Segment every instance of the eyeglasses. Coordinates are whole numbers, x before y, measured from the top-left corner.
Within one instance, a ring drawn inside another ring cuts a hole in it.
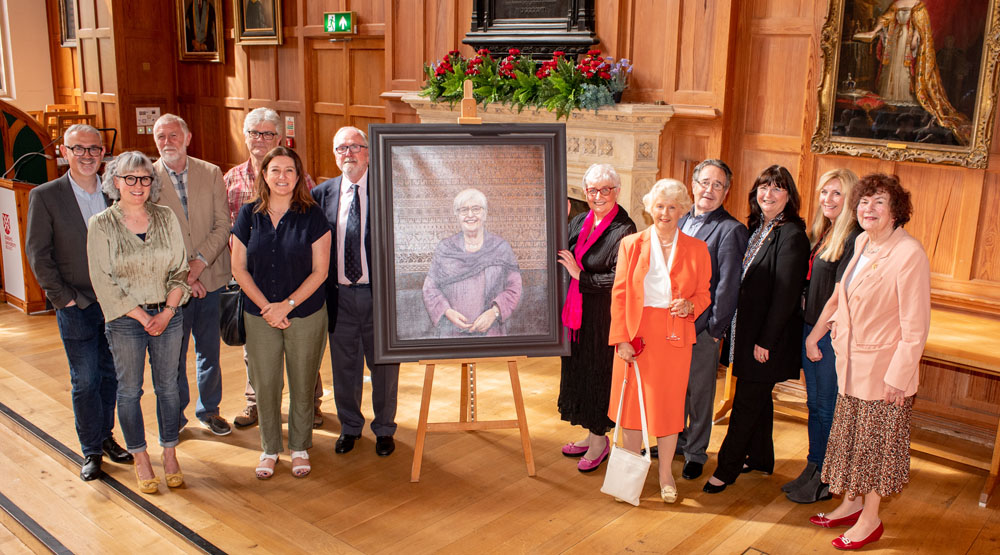
[[[725,184],[719,181],[712,181],[705,179],[697,182],[701,187],[707,188],[711,187],[714,191],[721,191],[725,189]]]
[[[484,210],[482,206],[472,206],[470,207],[462,207],[457,210],[457,213],[461,216],[466,216],[470,215],[478,216],[482,214]]]
[[[365,145],[355,144],[349,145],[341,145],[334,148],[335,152],[339,154],[344,154],[348,152],[349,149],[351,153],[357,153],[364,149],[369,148]]]
[[[602,196],[609,196],[618,187],[604,187],[599,189],[595,188],[589,188],[585,190],[586,196],[591,197],[597,197],[599,193]]]
[[[263,138],[267,140],[271,140],[277,137],[278,133],[269,131],[261,132],[255,130],[247,131],[247,135],[252,139],[256,139]]]
[[[150,187],[153,181],[153,176],[120,175],[116,175],[116,177],[124,181],[126,185],[131,186],[141,185],[143,187]]]
[[[99,156],[103,150],[103,146],[99,145],[90,146],[88,147],[80,145],[75,145],[71,146],[67,145],[63,145],[66,149],[71,150],[73,154],[77,156],[81,156],[88,152],[92,156]]]
[[[759,185],[757,191],[765,193],[772,192],[776,194],[782,192],[788,192],[783,188],[779,187],[778,185],[772,184]]]

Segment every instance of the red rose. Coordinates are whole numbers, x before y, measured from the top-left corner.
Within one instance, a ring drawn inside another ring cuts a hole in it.
[[[588,51],[588,56],[599,56],[601,53],[601,51],[596,49],[593,49]]]
[[[603,79],[611,79],[611,74],[605,71],[601,71],[599,74],[599,78],[600,77]]]
[[[521,53],[520,49],[512,48],[508,50],[508,51],[511,56],[519,56]]]
[[[554,51],[553,53],[553,57],[556,58],[564,56],[565,53],[562,51]]]
[[[449,50],[448,56],[457,56],[459,55],[459,51],[457,50],[451,50],[450,52]]]

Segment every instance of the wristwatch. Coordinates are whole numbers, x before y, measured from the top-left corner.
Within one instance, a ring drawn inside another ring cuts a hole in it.
[[[169,305],[165,305],[165,309],[170,309],[170,310],[174,316],[175,314],[176,316],[178,307],[176,306]]]
[[[501,312],[499,308],[494,304],[492,307],[495,313],[495,317],[498,319],[500,318],[501,314]]]
[[[293,308],[295,307],[296,303],[293,298],[288,298],[287,303]]]

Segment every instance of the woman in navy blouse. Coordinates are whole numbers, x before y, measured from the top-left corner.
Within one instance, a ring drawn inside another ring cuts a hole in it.
[[[281,398],[284,385],[283,360],[288,377],[290,402],[288,418],[288,432],[293,476],[304,477],[311,471],[307,450],[312,446],[313,391],[327,337],[324,283],[328,274],[331,234],[327,220],[312,198],[304,181],[302,163],[295,151],[279,146],[264,156],[257,182],[257,199],[241,208],[233,228],[232,273],[243,290],[250,380],[256,390],[262,450],[256,476],[260,479],[271,478],[283,447],[281,428]]]

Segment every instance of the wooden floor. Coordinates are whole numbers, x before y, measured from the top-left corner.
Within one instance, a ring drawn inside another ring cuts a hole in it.
[[[324,363],[326,425],[314,434],[313,473],[306,479],[293,479],[287,457],[282,458],[272,481],[256,481],[253,471],[260,449],[256,427],[219,438],[194,424],[183,432],[178,450],[187,486],[145,497],[223,551],[273,553],[617,553],[789,553],[834,552],[829,543],[839,532],[814,527],[806,521],[812,513],[833,509],[835,501],[800,506],[786,500],[778,488],[801,471],[807,448],[804,422],[779,415],[775,421],[776,469],[774,475],[746,474],[722,494],[711,496],[700,491],[707,476],[695,481],[679,480],[680,502],[669,507],[658,500],[654,462],[640,508],[618,503],[599,492],[604,469],[584,476],[558,448],[583,433],[558,419],[558,359],[530,359],[520,373],[537,468],[536,477],[527,477],[516,430],[428,434],[420,483],[409,482],[423,371],[414,364],[403,365],[400,376],[397,451],[389,458],[377,458],[369,429],[354,451],[344,456],[332,453],[338,430],[329,383],[329,358]],[[28,438],[8,419],[0,415],[0,490],[69,549],[77,553],[196,552],[196,548],[148,517],[100,482],[81,482],[69,462]],[[981,470],[914,455],[909,488],[884,504],[885,537],[866,551],[888,553],[997,553],[1000,549],[1000,515],[996,498],[983,510],[976,503],[986,475]],[[28,317],[0,303],[0,401],[77,452],[66,360],[52,315]],[[479,418],[514,418],[507,374],[502,365],[479,365]],[[458,368],[438,368],[430,420],[455,420],[458,414]],[[229,419],[241,409],[244,378],[241,349],[224,347],[224,415]],[[30,552],[8,518],[0,528],[0,553]],[[158,462],[153,397],[148,380],[143,405],[151,457]],[[131,466],[103,465],[113,477],[134,488]],[[714,429],[708,471],[727,428],[723,423]],[[674,472],[679,475],[683,461],[673,460]]]

